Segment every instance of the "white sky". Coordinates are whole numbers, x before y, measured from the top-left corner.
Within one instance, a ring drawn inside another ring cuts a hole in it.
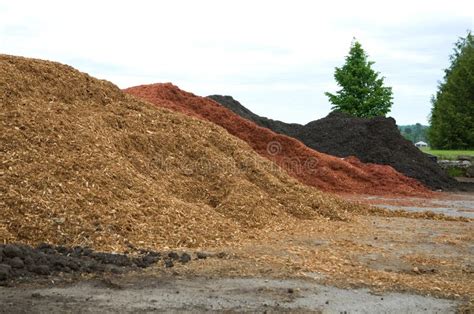
[[[135,85],[158,82],[171,82],[183,89],[202,96],[213,94],[231,95],[255,113],[288,122],[304,123],[326,116],[331,107],[324,92],[338,89],[333,78],[334,67],[342,65],[353,37],[358,39],[375,64],[374,68],[386,77],[386,85],[393,87],[394,99],[391,115],[401,124],[426,123],[431,106],[430,99],[443,75],[443,69],[447,67],[454,42],[469,29],[474,29],[474,1],[315,1],[211,0],[167,1],[94,1],[0,0],[0,53],[47,59],[69,64],[96,77],[109,80],[123,88]]]

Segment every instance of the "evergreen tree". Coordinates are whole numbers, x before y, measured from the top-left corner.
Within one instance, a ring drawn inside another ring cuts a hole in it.
[[[345,59],[345,64],[340,68],[336,67],[334,77],[341,89],[334,94],[328,92],[324,93],[329,97],[329,101],[333,104],[332,110],[345,112],[358,117],[365,117],[384,116],[389,112],[392,105],[392,91],[390,87],[384,87],[384,77],[379,77],[379,73],[374,71],[371,67],[375,62],[367,61],[368,57],[359,42],[354,41],[351,46],[349,54]]]
[[[431,101],[433,106],[431,111],[429,136],[431,147],[439,149],[474,149],[474,39],[470,31],[465,38],[461,38],[455,43],[454,52],[450,58],[451,64],[449,68],[445,70],[445,75],[443,81],[439,84],[436,96],[433,96]]]

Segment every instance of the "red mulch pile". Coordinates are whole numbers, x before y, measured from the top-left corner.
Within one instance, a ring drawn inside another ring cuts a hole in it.
[[[128,88],[125,92],[148,101],[158,106],[167,108],[216,123],[224,128],[230,133],[248,143],[255,151],[279,165],[291,175],[307,185],[313,186],[325,191],[364,194],[389,195],[412,195],[425,196],[432,195],[430,191],[417,181],[401,174],[389,166],[370,164],[364,164],[354,157],[342,159],[315,151],[307,147],[299,141],[258,126],[252,122],[242,118],[213,100],[195,95],[181,90],[170,83],[158,84],[145,85]]]

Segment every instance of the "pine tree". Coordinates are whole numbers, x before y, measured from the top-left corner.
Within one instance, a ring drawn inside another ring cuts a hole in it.
[[[438,149],[474,149],[474,39],[470,31],[465,38],[461,38],[455,43],[454,52],[450,57],[451,64],[449,68],[445,70],[445,75],[443,81],[439,84],[436,96],[433,96],[431,101],[433,106],[430,119],[431,126],[429,132],[429,139],[432,147]]]
[[[329,97],[329,101],[333,104],[332,110],[345,112],[358,117],[365,117],[384,116],[389,112],[392,105],[392,91],[391,87],[384,87],[384,78],[379,76],[380,73],[376,72],[371,68],[374,62],[368,61],[368,57],[361,45],[358,41],[354,41],[351,46],[349,54],[345,59],[345,64],[340,68],[336,67],[334,77],[341,89],[334,94],[328,92],[324,93]]]

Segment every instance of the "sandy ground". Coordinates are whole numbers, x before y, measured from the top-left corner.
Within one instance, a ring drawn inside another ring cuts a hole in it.
[[[209,258],[166,269],[160,264],[142,272],[110,276],[104,275],[91,278],[70,278],[65,275],[17,283],[10,287],[0,287],[0,312],[42,313],[47,312],[94,312],[215,311],[298,311],[364,313],[450,313],[462,309],[474,309],[474,222],[361,216],[350,222],[339,222],[323,220],[299,221],[275,230],[262,232],[254,239],[209,250],[215,252],[226,252],[225,257],[220,259]],[[474,210],[474,194],[444,194],[430,200],[414,199],[388,199],[358,196],[352,199],[388,208],[400,208],[408,210],[435,210],[453,216],[471,217]]]

